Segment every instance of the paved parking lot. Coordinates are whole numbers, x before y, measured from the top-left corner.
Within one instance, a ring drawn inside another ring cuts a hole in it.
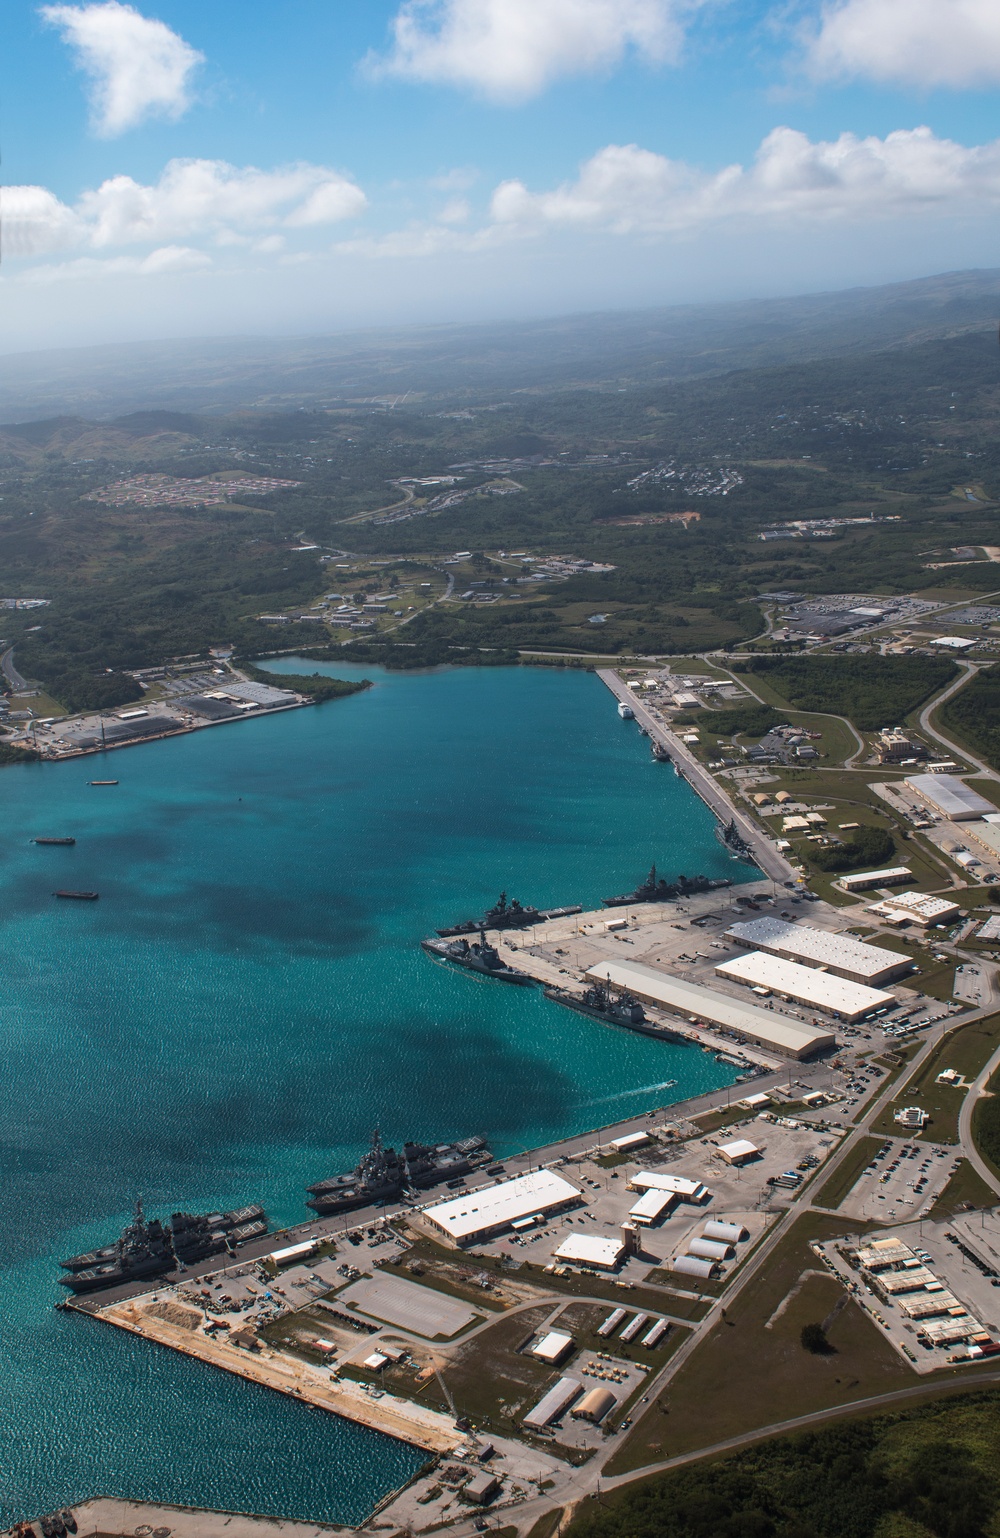
[[[881,1145],[881,1150],[863,1172],[838,1209],[845,1215],[868,1221],[904,1221],[919,1217],[929,1209],[960,1162],[960,1153],[955,1147],[886,1136]]]
[[[370,1279],[364,1278],[345,1289],[337,1298],[338,1305],[353,1303],[360,1312],[427,1338],[452,1337],[479,1317],[469,1305],[424,1286],[387,1275],[377,1275]]]

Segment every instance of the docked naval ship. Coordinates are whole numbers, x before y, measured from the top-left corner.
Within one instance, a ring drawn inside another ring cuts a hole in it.
[[[354,1170],[318,1182],[308,1188],[309,1198],[307,1205],[318,1214],[327,1215],[398,1199],[402,1195],[462,1177],[471,1171],[491,1162],[492,1155],[483,1137],[471,1137],[451,1143],[436,1145],[406,1142],[399,1151],[384,1145],[376,1128],[370,1147]]]
[[[501,892],[498,902],[480,918],[465,920],[455,925],[435,930],[436,934],[443,938],[471,934],[481,930],[495,930],[524,928],[549,919],[571,915],[582,911],[582,905],[574,905],[548,910],[539,910],[534,907],[522,905],[517,899],[508,900],[506,892]]]
[[[497,949],[486,940],[485,930],[480,929],[479,940],[471,942],[464,937],[452,940],[423,940],[420,945],[431,955],[492,978],[524,986],[532,985],[534,980],[530,975],[508,965],[501,957]]]
[[[630,892],[601,899],[604,907],[613,907],[652,902],[670,901],[733,885],[730,880],[723,878],[712,879],[701,875],[690,878],[680,874],[674,884],[657,875],[655,863],[651,868],[646,880]]]
[[[624,989],[616,993],[609,984],[595,983],[579,995],[558,987],[549,987],[544,990],[544,996],[548,999],[587,1015],[613,1024],[636,1026],[645,1022],[646,1016],[642,1003]]]
[[[748,863],[757,864],[754,853],[752,848],[741,833],[734,818],[727,823],[716,823],[715,834],[718,840],[731,855]]]
[[[170,1224],[146,1219],[140,1198],[131,1222],[112,1245],[74,1256],[60,1262],[67,1275],[60,1278],[60,1283],[76,1293],[88,1292],[168,1273],[217,1253],[232,1253],[234,1246],[267,1233],[268,1223],[263,1207],[249,1206],[229,1212],[200,1216],[179,1212],[174,1214]]]

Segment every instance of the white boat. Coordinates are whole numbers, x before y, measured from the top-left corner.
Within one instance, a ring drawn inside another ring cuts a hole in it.
[[[618,707],[618,714],[623,719],[629,720],[634,719],[634,710],[630,705],[624,702],[619,702]]]

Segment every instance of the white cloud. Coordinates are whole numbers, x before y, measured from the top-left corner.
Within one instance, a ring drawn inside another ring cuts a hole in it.
[[[895,131],[883,139],[843,134],[836,140],[814,143],[798,131],[779,126],[764,139],[751,166],[732,165],[712,174],[633,145],[605,147],[584,164],[576,181],[534,194],[518,179],[500,184],[492,197],[491,214],[496,226],[523,232],[559,226],[644,234],[684,233],[724,220],[838,221],[936,213],[943,216],[965,209],[1000,208],[1000,140],[970,148],[935,136],[928,127]]]
[[[393,48],[386,58],[370,55],[365,65],[367,73],[470,88],[498,101],[516,102],[535,96],[558,77],[606,71],[619,63],[630,48],[652,63],[676,62],[683,39],[682,19],[704,0],[405,0],[392,23]]]
[[[145,17],[129,5],[113,0],[79,6],[60,4],[42,6],[40,15],[60,30],[91,82],[90,100],[94,128],[102,137],[113,137],[151,117],[177,118],[189,107],[191,75],[205,57],[160,20]]]
[[[842,0],[824,7],[820,22],[807,41],[807,63],[813,74],[826,78],[866,77],[880,82],[929,87],[963,88],[996,86],[1000,81],[1000,7],[995,0]]]
[[[98,250],[131,245],[150,245],[176,251],[175,241],[202,238],[234,244],[284,228],[309,227],[355,217],[366,207],[366,196],[356,184],[330,168],[303,163],[271,171],[236,167],[216,160],[176,160],[169,162],[158,182],[148,186],[121,174],[84,193],[73,208],[63,203],[45,188],[12,186],[3,190],[4,233],[11,255],[43,255],[72,248]]]

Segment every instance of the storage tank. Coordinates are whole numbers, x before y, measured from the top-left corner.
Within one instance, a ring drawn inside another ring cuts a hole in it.
[[[730,1222],[713,1220],[706,1223],[702,1237],[706,1239],[720,1241],[734,1245],[748,1237],[748,1231],[741,1225]]]
[[[729,1259],[734,1252],[731,1244],[706,1238],[699,1238],[691,1241],[688,1246],[689,1253],[694,1256],[719,1262]]]

